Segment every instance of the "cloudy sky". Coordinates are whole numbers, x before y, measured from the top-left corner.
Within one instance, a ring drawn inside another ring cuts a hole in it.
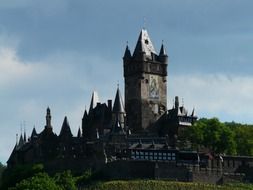
[[[252,0],[159,0],[155,1],[139,0],[120,1],[116,0],[96,0],[92,1],[74,0],[0,0],[0,144],[0,162],[6,162],[16,142],[16,133],[20,133],[20,127],[24,125],[29,136],[34,125],[39,133],[44,128],[46,108],[50,105],[54,130],[58,134],[64,118],[67,114],[74,135],[81,124],[81,119],[85,106],[89,107],[90,97],[93,90],[98,91],[101,102],[114,98],[118,80],[123,95],[122,58],[127,41],[133,53],[135,45],[141,28],[145,26],[157,51],[163,41],[169,55],[168,78],[168,107],[172,106],[173,96],[178,95],[190,112],[194,106],[198,117],[217,117],[224,121],[232,121],[253,124],[253,27]]]

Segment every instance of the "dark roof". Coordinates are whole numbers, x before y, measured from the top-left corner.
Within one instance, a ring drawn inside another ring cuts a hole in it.
[[[34,127],[32,131],[31,137],[36,137],[37,135],[37,133],[35,127]]]
[[[160,51],[159,56],[167,56],[165,49],[163,44],[162,43]]]
[[[72,137],[73,136],[70,128],[69,123],[66,116],[65,116],[62,126],[60,133],[59,137],[60,136],[71,136]]]
[[[77,137],[79,137],[80,139],[81,135],[81,131],[79,127]]]
[[[131,58],[131,53],[127,44],[125,51],[123,59],[124,57],[124,59],[127,58]]]
[[[125,113],[125,111],[123,103],[120,92],[119,88],[118,87],[116,94],[114,103],[113,108],[113,112],[116,113]]]
[[[90,105],[89,112],[90,113],[96,106],[99,101],[98,95],[96,91],[93,91]]]

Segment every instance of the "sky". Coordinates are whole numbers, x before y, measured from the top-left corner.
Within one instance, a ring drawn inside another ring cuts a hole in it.
[[[74,136],[77,133],[85,107],[89,107],[92,90],[97,90],[101,102],[105,102],[109,99],[114,99],[116,92],[118,82],[123,96],[124,86],[122,59],[127,42],[132,53],[141,30],[145,26],[157,52],[163,42],[169,55],[168,76],[168,108],[172,107],[174,97],[178,95],[181,102],[190,111],[194,108],[198,117],[217,117],[222,121],[232,121],[253,124],[253,32],[252,15],[253,0],[158,0],[154,1],[140,0],[130,0],[126,1],[114,0],[95,0],[91,1],[75,0],[0,0],[0,147],[0,162],[5,164],[16,142],[16,133],[20,134],[21,127],[26,128],[26,134],[30,136],[33,126],[39,133],[44,129],[45,123],[46,107],[51,108],[53,130],[58,135],[65,115],[67,116]]]

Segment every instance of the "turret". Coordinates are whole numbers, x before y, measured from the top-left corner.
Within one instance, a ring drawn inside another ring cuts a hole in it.
[[[81,136],[81,131],[80,127],[79,127],[77,135],[78,138],[81,138],[82,134]]]
[[[119,130],[124,130],[125,126],[125,111],[123,101],[121,97],[120,91],[118,86],[114,102],[112,111],[113,117],[113,131],[116,132]]]
[[[159,55],[159,59],[162,63],[167,64],[168,60],[168,55],[166,53],[164,45],[162,43]]]
[[[127,60],[131,59],[131,53],[127,44],[123,58],[124,62],[129,61]]]
[[[91,101],[89,111],[89,115],[96,106],[99,101],[98,95],[96,91],[93,91]]]
[[[67,117],[65,116],[62,126],[59,137],[62,138],[71,138],[73,136],[71,131],[69,123]]]

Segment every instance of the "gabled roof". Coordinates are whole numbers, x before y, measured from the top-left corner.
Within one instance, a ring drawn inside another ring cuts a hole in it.
[[[117,90],[114,102],[113,109],[112,111],[115,113],[125,113],[124,105],[122,100],[119,88],[117,88]]]
[[[142,29],[139,36],[134,52],[134,56],[140,54],[140,53],[144,53],[148,56],[151,56],[152,52],[154,54],[156,54],[156,52],[151,40],[146,29]]]
[[[99,101],[98,95],[96,91],[93,91],[90,105],[89,112],[90,114],[91,110],[93,110],[94,109]]]
[[[66,116],[65,116],[62,126],[60,133],[59,137],[60,136],[68,136],[72,137],[73,136],[70,128],[69,123]]]

